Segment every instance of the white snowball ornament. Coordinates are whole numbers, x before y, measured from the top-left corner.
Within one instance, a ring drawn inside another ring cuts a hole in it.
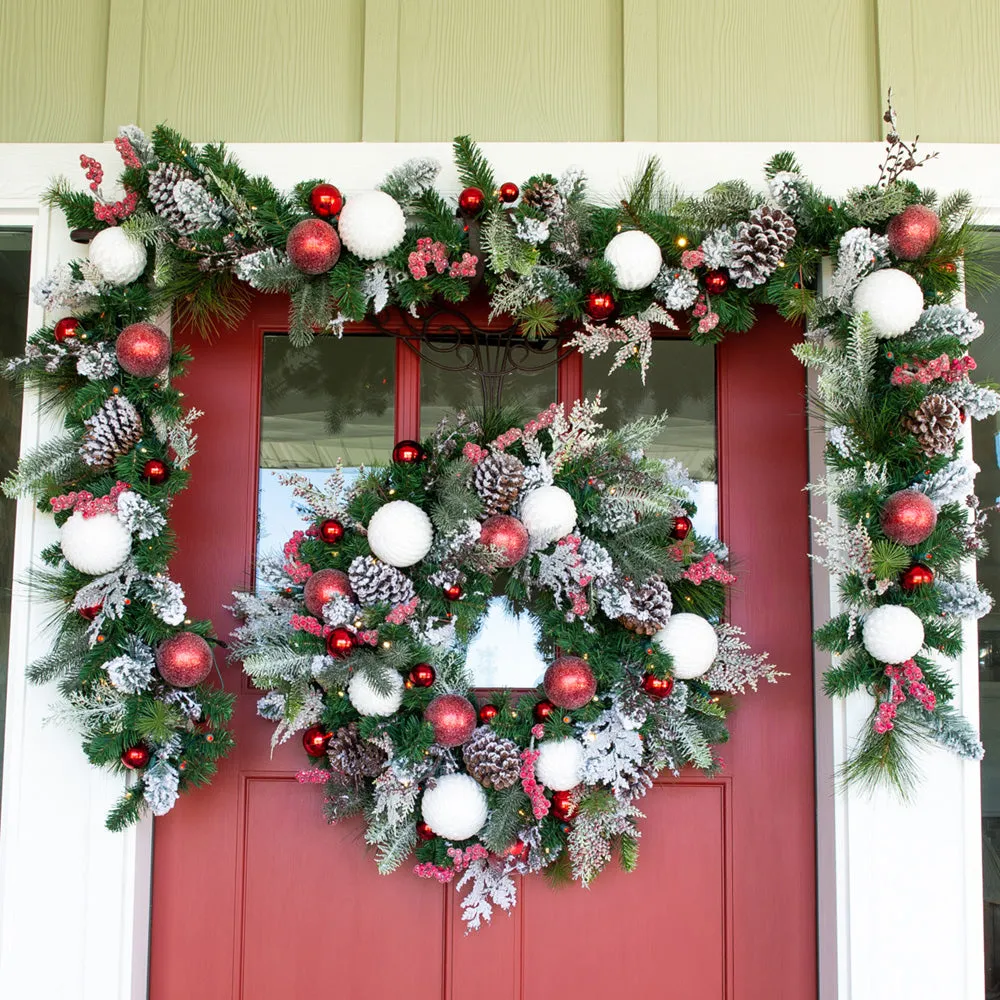
[[[552,542],[569,534],[576,524],[577,513],[574,501],[567,491],[557,486],[543,486],[530,491],[523,499],[520,512],[521,521],[527,528],[533,548],[543,548]]]
[[[392,501],[377,510],[368,524],[368,541],[372,552],[377,558],[390,565],[399,568],[412,566],[425,557],[430,549],[433,539],[433,531],[429,516],[420,508],[409,501]]]
[[[87,518],[78,510],[66,521],[61,530],[60,542],[63,554],[68,563],[82,573],[97,576],[109,573],[122,565],[130,555],[132,543],[131,534],[114,513],[101,513]]]
[[[390,195],[380,191],[369,191],[354,195],[347,199],[340,213],[338,227],[341,241],[353,253],[363,260],[375,260],[386,256],[400,244],[405,234],[405,218],[402,208]]]
[[[539,755],[535,765],[535,774],[540,783],[555,791],[564,791],[576,787],[583,779],[583,768],[585,753],[583,745],[577,740],[570,738],[544,741],[538,747]]]
[[[924,629],[920,618],[907,607],[896,605],[886,605],[876,608],[868,614],[863,625],[862,640],[866,649],[876,660],[889,664],[899,664],[915,656],[924,644]]]
[[[422,801],[422,816],[424,821],[437,835],[449,840],[458,841],[474,836],[485,824],[488,814],[487,799],[482,787],[469,775],[456,773],[438,777],[434,786],[425,792]]]
[[[91,240],[89,247],[89,258],[100,274],[104,281],[117,286],[127,285],[138,278],[144,271],[147,261],[146,249],[141,243],[133,239],[119,227],[115,226],[101,231]]]
[[[688,613],[679,613],[671,616],[664,627],[653,636],[653,641],[666,653],[672,657],[674,677],[682,680],[698,678],[709,670],[718,653],[718,637],[711,623],[699,615]]]
[[[623,290],[635,290],[647,287],[654,281],[662,266],[662,254],[659,246],[654,239],[644,232],[634,230],[619,233],[611,240],[605,250],[604,257],[614,268],[617,285]]]
[[[853,307],[855,313],[868,312],[877,336],[881,339],[889,339],[903,335],[917,322],[924,308],[923,293],[918,283],[906,272],[896,269],[882,269],[874,272],[865,277],[854,292]]]
[[[347,693],[352,706],[363,716],[390,716],[398,710],[402,702],[404,683],[400,674],[393,672],[388,677],[390,689],[389,694],[384,694],[376,689],[365,674],[359,673],[354,674],[348,684]]]

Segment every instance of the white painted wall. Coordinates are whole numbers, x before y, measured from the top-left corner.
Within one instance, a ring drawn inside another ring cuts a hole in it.
[[[55,692],[24,685],[24,664],[45,650],[44,609],[31,605],[23,586],[16,589],[8,692],[3,821],[0,825],[0,997],[12,1000],[138,1000],[145,996],[151,825],[117,836],[104,831],[103,816],[118,794],[118,783],[89,767],[73,734],[42,726]],[[981,1000],[983,995],[978,767],[935,752],[925,762],[926,781],[911,804],[833,792],[831,775],[869,711],[863,698],[835,705],[817,697],[818,829],[822,1000]],[[593,190],[613,196],[647,153],[659,154],[671,179],[683,190],[697,192],[722,179],[741,176],[760,184],[762,163],[779,147],[773,144],[568,144],[484,144],[501,180],[578,164],[587,170]],[[35,145],[0,145],[0,221],[34,226],[32,281],[77,252],[59,215],[40,208],[40,195],[50,177],[61,173],[77,179],[80,152],[98,157],[112,176],[118,158],[111,145]],[[233,150],[248,169],[266,173],[284,187],[305,176],[328,176],[347,192],[361,190],[410,155],[431,155],[450,165],[447,144],[234,145]],[[1000,177],[996,171],[997,147],[983,145],[943,145],[940,157],[920,170],[919,183],[947,191],[963,186],[1000,218]],[[879,144],[792,144],[812,181],[832,195],[874,179],[882,152]],[[19,507],[15,574],[21,576],[54,533],[51,520],[24,503]],[[974,722],[978,715],[974,625],[969,627],[969,656],[957,667],[960,705]],[[28,399],[25,406],[23,444],[27,448],[54,430]],[[818,576],[814,584],[819,619],[830,601],[829,580]],[[459,184],[452,168],[446,167],[441,184],[458,190]],[[39,326],[43,318],[33,306],[28,327]]]

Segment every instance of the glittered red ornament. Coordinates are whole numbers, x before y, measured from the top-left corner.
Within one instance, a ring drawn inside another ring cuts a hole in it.
[[[889,539],[903,545],[912,546],[921,543],[931,535],[937,523],[937,511],[933,502],[924,494],[915,490],[902,490],[894,493],[886,500],[880,515],[880,523],[883,531]]]
[[[121,755],[121,762],[127,769],[131,770],[143,768],[148,764],[150,757],[149,749],[141,745],[137,745],[127,748]]]
[[[940,232],[940,220],[937,214],[927,206],[917,204],[909,206],[889,221],[886,230],[886,234],[890,249],[896,257],[902,260],[915,260],[925,255],[937,239]]]
[[[569,710],[579,709],[594,697],[597,687],[595,675],[587,662],[578,656],[559,656],[546,670],[543,681],[543,686],[547,697],[555,706]]]
[[[171,351],[169,338],[165,332],[151,323],[140,322],[129,325],[119,335],[116,342],[116,354],[119,365],[128,373],[140,377],[151,378],[161,373],[168,364]]]
[[[499,714],[499,709],[494,704],[485,704],[479,708],[478,714],[479,722],[485,725],[492,722]]]
[[[321,618],[323,607],[336,596],[340,595],[350,598],[352,594],[349,578],[344,571],[333,569],[321,569],[308,578],[304,588],[303,599],[306,607],[310,614]]]
[[[320,523],[318,530],[320,539],[329,544],[336,544],[343,538],[345,530],[343,524],[339,521],[335,519],[327,519]]]
[[[170,471],[167,463],[160,459],[149,459],[143,465],[141,475],[144,481],[152,485],[160,485],[167,481],[169,477]]]
[[[323,218],[329,218],[338,216],[343,206],[343,198],[338,188],[330,183],[321,183],[312,188],[309,198],[310,206],[314,214]]]
[[[536,721],[541,722],[545,722],[552,714],[555,710],[553,703],[544,699],[536,703],[533,712]]]
[[[349,656],[355,645],[355,639],[353,633],[343,626],[332,629],[326,640],[327,650],[330,655],[336,658],[343,659]]]
[[[436,675],[433,666],[427,663],[419,663],[410,670],[409,675],[409,679],[414,687],[429,687],[434,683]]]
[[[512,857],[516,859],[520,859],[526,856],[529,850],[527,844],[519,839],[505,849],[504,856]]]
[[[504,182],[500,187],[498,193],[499,200],[504,203],[510,204],[516,201],[519,195],[519,186],[512,182]]]
[[[576,814],[576,806],[572,801],[573,790],[565,790],[563,791],[554,791],[552,795],[551,804],[551,813],[553,817],[561,821],[565,821],[570,819]]]
[[[480,539],[482,545],[500,550],[499,565],[508,568],[513,566],[527,555],[529,547],[529,534],[523,523],[511,515],[500,514],[488,517],[482,524]]]
[[[321,219],[305,219],[295,225],[289,234],[286,243],[286,251],[293,265],[300,271],[308,275],[317,275],[327,272],[337,263],[341,250],[340,239],[334,227]]]
[[[929,585],[933,583],[935,576],[934,571],[930,568],[924,565],[917,563],[912,566],[902,573],[900,577],[900,584],[903,589],[907,591],[915,591],[918,587]]]
[[[446,598],[451,601],[459,600],[463,595],[463,590],[461,586],[456,583],[443,588],[443,593]]]
[[[414,464],[420,462],[425,458],[425,454],[419,443],[413,440],[400,440],[393,448],[392,457],[393,462],[408,464]]]
[[[326,753],[332,734],[320,725],[312,725],[304,731],[302,738],[304,749],[309,756],[317,758],[321,757]]]
[[[485,199],[482,190],[476,187],[467,187],[460,194],[458,203],[461,212],[467,216],[473,216],[477,214],[482,210]]]
[[[674,518],[674,524],[671,534],[673,538],[682,541],[688,536],[693,527],[693,521],[688,517],[683,515]]]
[[[709,294],[720,294],[725,291],[729,283],[729,278],[726,272],[721,270],[712,270],[705,275],[704,282],[706,290]]]
[[[475,707],[465,698],[458,695],[442,695],[433,699],[424,711],[424,719],[433,725],[435,742],[444,747],[454,747],[464,744],[470,739],[478,721]]]
[[[426,841],[433,839],[437,836],[431,827],[425,821],[418,821],[416,825],[416,831],[418,839]]]
[[[156,649],[155,660],[158,671],[167,683],[179,688],[193,687],[206,679],[211,671],[214,661],[210,646],[204,638],[192,632],[182,631],[160,642]]]
[[[82,328],[80,320],[74,317],[64,317],[56,322],[54,328],[54,338],[57,343],[62,343],[69,339],[76,338]]]
[[[606,320],[613,314],[616,304],[611,292],[591,291],[586,295],[585,306],[585,311],[590,318],[599,321]]]
[[[659,678],[650,672],[644,675],[641,686],[643,690],[652,698],[656,700],[662,700],[670,695],[674,686],[674,677]]]
[[[87,620],[92,621],[99,615],[103,608],[103,601],[94,605],[77,609],[80,616]]]

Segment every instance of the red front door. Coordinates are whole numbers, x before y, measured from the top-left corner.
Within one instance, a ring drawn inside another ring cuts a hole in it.
[[[548,997],[702,1000],[805,1000],[816,996],[813,722],[809,604],[806,437],[803,371],[789,351],[798,331],[768,313],[750,334],[729,337],[717,354],[720,525],[740,577],[730,615],[790,676],[743,700],[733,718],[723,777],[663,776],[645,799],[640,869],[632,875],[609,869],[587,892],[575,886],[553,889],[540,877],[524,880],[512,918],[499,914],[481,932],[465,936],[452,890],[401,872],[382,878],[365,852],[360,825],[327,826],[316,789],[294,782],[304,756],[296,740],[269,756],[271,725],[256,717],[256,694],[233,666],[226,671],[226,686],[239,692],[235,720],[238,745],[210,789],[195,791],[155,827],[150,997],[154,1000],[306,1000],[319,997],[358,1000],[541,1000]],[[172,570],[186,586],[191,612],[213,618],[222,637],[233,624],[222,609],[234,590],[251,587],[255,537],[263,334],[286,323],[286,300],[259,296],[247,320],[211,346],[180,330],[197,359],[183,386],[188,404],[204,410],[192,486],[175,504],[180,550]],[[401,344],[397,372],[397,434],[415,437],[418,392],[413,355]],[[569,365],[558,380],[562,396],[579,390],[578,368]]]

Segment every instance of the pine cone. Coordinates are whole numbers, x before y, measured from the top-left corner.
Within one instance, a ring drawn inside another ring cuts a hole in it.
[[[536,178],[521,191],[521,200],[523,204],[530,205],[540,210],[549,218],[557,218],[563,214],[563,199],[557,188],[554,179],[547,177]]]
[[[520,769],[520,754],[517,744],[510,740],[499,736],[488,726],[483,725],[477,728],[463,750],[463,757],[469,774],[483,786],[501,790],[513,787],[519,779]]]
[[[640,635],[651,636],[664,627],[672,612],[672,597],[668,586],[659,576],[653,576],[640,586],[629,580],[625,581],[624,588],[631,601],[633,612],[624,614],[618,619],[626,628]]]
[[[198,228],[185,214],[178,205],[175,196],[175,188],[178,182],[193,177],[187,169],[172,163],[164,163],[150,174],[147,196],[156,214],[167,221],[176,232],[183,234],[190,234]]]
[[[79,452],[84,462],[93,469],[100,470],[111,468],[120,456],[127,454],[142,439],[143,431],[141,419],[136,409],[123,395],[110,396],[94,415],[84,421],[86,430],[81,441]]]
[[[374,777],[380,774],[387,760],[387,755],[381,747],[360,736],[357,722],[352,722],[334,732],[329,742],[327,751],[331,766],[334,771],[358,783],[364,779]]]
[[[778,208],[763,206],[751,215],[750,220],[740,223],[732,247],[732,262],[728,270],[740,288],[748,288],[763,284],[778,266],[786,252],[791,248],[796,236],[796,227],[791,217]]]
[[[361,606],[369,606],[377,604],[388,604],[393,606],[409,602],[415,595],[415,589],[411,580],[398,569],[382,562],[373,556],[358,556],[352,562],[348,570],[349,582]]]
[[[475,466],[473,477],[473,487],[484,503],[484,510],[491,515],[507,512],[516,501],[525,485],[525,467],[517,457],[503,452],[496,452],[490,454]]]
[[[919,406],[904,417],[902,422],[907,431],[914,435],[923,453],[928,456],[951,453],[954,449],[961,425],[961,412],[958,406],[949,398],[940,394],[931,394],[926,396]]]

